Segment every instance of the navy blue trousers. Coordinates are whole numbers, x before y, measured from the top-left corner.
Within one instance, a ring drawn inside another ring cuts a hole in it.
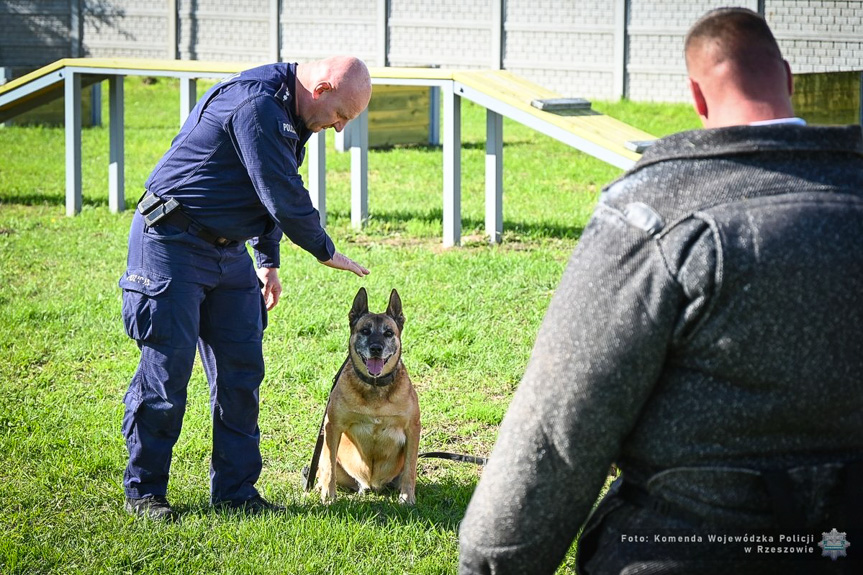
[[[244,244],[220,249],[194,235],[194,230],[186,231],[167,225],[150,228],[144,225],[141,215],[136,213],[130,230],[127,269],[119,284],[123,291],[123,317],[127,334],[137,342],[141,352],[140,361],[124,399],[125,411],[122,427],[130,457],[124,475],[124,491],[129,498],[166,494],[173,447],[180,434],[187,401],[187,389],[197,349],[210,386],[213,433],[213,447],[210,470],[211,502],[246,500],[258,494],[254,486],[262,468],[258,422],[260,384],[264,375],[262,337],[266,322],[266,311],[250,256]]]

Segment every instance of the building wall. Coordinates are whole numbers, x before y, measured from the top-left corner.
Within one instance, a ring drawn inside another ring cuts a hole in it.
[[[0,66],[13,69],[24,68],[32,69],[71,55],[77,48],[75,44],[79,34],[73,34],[72,15],[69,0],[44,0],[40,2],[8,0],[0,2]]]
[[[795,72],[808,73],[813,72],[863,70],[863,2],[856,0],[824,2],[819,1],[773,0],[766,3],[765,16],[771,26],[783,52]]]
[[[176,0],[178,10],[177,19],[177,56],[181,59],[251,62],[263,62],[268,60],[270,43],[273,26],[270,25],[270,0]]]
[[[279,59],[283,61],[296,62],[308,61],[339,53],[350,53],[371,64],[376,63],[378,29],[377,22],[377,4],[375,0],[282,0],[279,21],[281,44]]]
[[[493,66],[493,0],[390,0],[389,5],[388,64],[392,66],[436,66],[446,68],[488,68]]]
[[[171,20],[164,0],[141,0],[127,1],[116,0],[97,2],[82,2],[83,25],[82,44],[82,56],[156,58],[169,58],[170,39],[169,32]]]
[[[595,99],[615,99],[623,95],[633,100],[688,101],[682,53],[683,36],[691,23],[707,10],[728,3],[719,0],[377,0],[0,0],[0,68],[26,71],[69,56],[167,58],[238,61],[253,63],[276,60],[305,61],[337,53],[353,53],[374,66],[431,66],[451,68],[504,68],[562,94]],[[796,73],[863,70],[863,2],[854,0],[739,0],[735,3],[763,10],[787,59]]]
[[[612,98],[615,69],[615,23],[617,3],[606,0],[586,0],[578,2],[537,2],[533,0],[510,0],[505,3],[505,43],[504,68],[516,74],[568,96],[594,98]],[[537,10],[537,4],[545,9]]]

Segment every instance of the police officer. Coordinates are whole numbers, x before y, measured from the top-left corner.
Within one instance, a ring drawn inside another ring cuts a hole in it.
[[[132,221],[126,270],[119,283],[123,290],[123,315],[126,331],[141,349],[140,361],[124,399],[125,411],[122,427],[130,457],[124,474],[125,508],[130,514],[162,520],[176,517],[166,498],[172,449],[180,433],[186,403],[187,389],[197,347],[210,385],[213,432],[211,468],[211,504],[254,512],[278,508],[261,497],[255,487],[262,467],[258,429],[259,387],[264,375],[262,340],[267,311],[277,305],[282,289],[278,276],[280,239],[282,234],[330,267],[365,276],[368,270],[337,251],[322,226],[298,171],[304,156],[304,146],[311,134],[330,127],[340,131],[366,108],[372,92],[368,68],[356,57],[338,56],[301,64],[277,63],[246,70],[218,83],[203,96],[152,173]],[[257,273],[244,243],[252,245]]]

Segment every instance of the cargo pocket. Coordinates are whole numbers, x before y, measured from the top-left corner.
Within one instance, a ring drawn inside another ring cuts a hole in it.
[[[129,269],[119,281],[119,287],[123,288],[122,313],[125,330],[129,337],[138,341],[145,341],[155,343],[165,343],[170,341],[172,317],[169,298],[164,293],[167,289],[171,280],[166,277],[143,270]]]

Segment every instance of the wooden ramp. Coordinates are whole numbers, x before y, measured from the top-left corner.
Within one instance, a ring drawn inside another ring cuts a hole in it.
[[[71,72],[82,75],[82,85],[86,86],[119,75],[146,75],[195,78],[206,77],[224,77],[251,66],[248,64],[175,60],[158,60],[111,58],[88,58],[74,59],[70,58],[59,60],[0,86],[0,122],[4,121],[49,101],[64,97],[64,81]]]
[[[640,158],[640,154],[628,148],[627,143],[654,140],[653,136],[613,118],[589,109],[558,113],[540,110],[530,103],[535,100],[550,100],[563,98],[563,96],[506,71],[481,71],[455,72],[453,76],[455,83],[454,89],[457,94],[480,104],[487,109],[511,118],[620,168],[627,169]]]
[[[453,94],[477,103],[487,109],[485,229],[492,242],[500,242],[503,230],[503,116],[512,119],[619,168],[628,169],[640,158],[641,149],[655,139],[653,136],[608,116],[596,112],[588,108],[566,112],[567,115],[542,110],[531,104],[537,100],[559,100],[563,96],[506,71],[482,70],[476,71],[453,72]],[[445,221],[444,243],[458,243],[457,239],[447,238]]]
[[[503,229],[503,118],[507,117],[622,169],[630,168],[639,159],[641,149],[656,138],[622,122],[588,109],[562,114],[541,110],[531,105],[534,100],[559,99],[560,95],[503,70],[454,71],[431,68],[371,68],[372,84],[427,86],[436,90],[442,104],[443,198],[443,244],[450,247],[460,243],[461,99],[465,98],[487,109],[486,178],[486,229],[491,242],[499,242]],[[180,123],[196,104],[196,79],[201,78],[222,78],[256,65],[251,63],[169,60],[77,58],[60,60],[0,87],[0,122],[61,96],[65,99],[67,214],[73,215],[81,210],[81,90],[83,86],[107,80],[109,85],[110,143],[109,178],[109,206],[112,211],[124,210],[124,115],[123,78],[130,75],[180,78]],[[368,218],[368,111],[349,124],[351,163],[351,219],[354,227],[361,227]],[[308,143],[309,178],[308,186],[313,202],[321,213],[322,223],[326,222],[325,185],[325,132],[319,132]],[[432,107],[437,107],[437,100],[432,97]]]

